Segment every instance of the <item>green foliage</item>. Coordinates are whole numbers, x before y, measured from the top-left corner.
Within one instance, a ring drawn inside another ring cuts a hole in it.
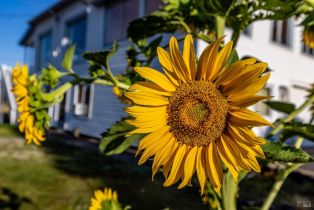
[[[165,6],[151,14],[142,18],[137,19],[131,22],[128,29],[128,36],[132,41],[136,43],[140,40],[153,36],[157,34],[168,33],[173,33],[177,31],[181,31],[188,32],[187,26],[192,32],[198,32],[213,31],[215,26],[214,16],[207,11],[202,10],[198,10],[201,2],[196,0],[183,0],[177,1],[169,0],[165,0]]]
[[[50,64],[47,68],[43,68],[40,76],[39,77],[40,80],[45,84],[51,87],[51,88],[55,88],[58,85],[60,77],[62,76],[61,72],[53,66],[51,65]]]
[[[99,148],[102,153],[106,155],[114,155],[119,154],[123,152],[127,149],[133,144],[139,140],[145,135],[143,134],[135,134],[128,136],[127,135],[129,132],[135,128],[133,125],[128,124],[125,120],[126,119],[122,119],[114,124],[112,126],[108,131],[104,133],[100,143]]]
[[[109,61],[112,57],[118,50],[119,46],[115,41],[112,46],[109,50],[106,50],[98,52],[86,52],[82,55],[83,57],[84,58],[92,64],[96,64],[100,66],[104,66],[107,70],[109,67]]]
[[[74,55],[76,46],[74,45],[70,47],[69,47],[66,52],[63,60],[61,65],[63,65],[61,66],[67,70],[72,73],[73,71],[72,67],[73,63]]]
[[[280,0],[259,0],[257,1],[234,1],[234,2],[229,11],[226,15],[226,20],[227,26],[231,27],[235,31],[243,30],[251,23],[255,21],[262,20],[281,20],[286,19],[295,15],[298,15],[304,12],[304,1],[298,0],[292,0],[288,1]]]
[[[309,140],[314,141],[314,125],[305,123],[297,122],[294,122],[290,123],[285,123],[284,127],[281,133],[280,138],[283,140],[285,140],[291,137],[296,136],[300,136],[304,138]]]
[[[289,162],[298,163],[304,163],[313,161],[313,160],[309,154],[308,154],[304,151],[291,146],[286,145],[280,142],[269,142],[262,146],[262,147],[266,157],[268,160],[273,161]]]
[[[271,108],[277,111],[282,112],[288,114],[289,114],[295,110],[295,105],[291,103],[276,101],[268,101],[263,103],[267,104],[270,108]]]
[[[85,52],[82,56],[89,62],[89,66],[88,70],[90,75],[95,78],[99,77],[108,80],[112,80],[112,78],[110,78],[109,71],[110,71],[109,62],[113,55],[117,53],[119,46],[115,41],[112,46],[109,50],[107,50],[96,52]]]

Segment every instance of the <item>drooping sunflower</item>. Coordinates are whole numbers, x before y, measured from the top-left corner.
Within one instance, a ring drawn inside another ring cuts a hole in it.
[[[117,192],[112,190],[111,188],[105,188],[104,191],[98,190],[96,190],[94,194],[94,198],[91,199],[91,204],[89,208],[89,210],[121,210],[120,204],[118,203],[118,199]]]
[[[15,68],[14,68],[12,72],[12,76],[13,86],[12,91],[16,97],[17,107],[18,105],[18,111],[20,114],[18,120],[20,133],[21,132],[25,133],[25,141],[27,144],[34,143],[39,145],[45,140],[44,135],[43,129],[36,126],[36,111],[30,106],[31,100],[31,95],[28,89],[35,81],[34,81],[29,77],[27,65],[21,65],[17,64]]]
[[[139,143],[137,154],[142,152],[139,164],[146,162],[150,157],[154,156],[152,167],[153,177],[161,166],[165,177],[164,186],[169,186],[181,180],[179,189],[190,183],[193,175],[196,171],[202,193],[207,179],[217,192],[221,189],[223,174],[222,161],[230,171],[236,181],[240,170],[253,170],[259,172],[260,167],[256,159],[257,157],[264,158],[264,154],[260,146],[266,142],[254,134],[250,127],[270,125],[271,123],[247,108],[255,103],[269,97],[254,95],[263,87],[271,74],[261,75],[267,67],[267,63],[256,63],[256,59],[252,58],[238,61],[230,65],[226,65],[232,50],[232,40],[219,50],[222,37],[205,48],[198,61],[195,53],[192,35],[187,35],[184,41],[183,52],[181,55],[176,38],[172,37],[169,44],[170,53],[159,47],[157,52],[159,61],[165,74],[151,68],[145,67],[136,67],[135,71],[148,81],[135,83],[125,95],[137,105],[126,108],[126,112],[135,118],[128,122],[137,127],[131,133],[143,133],[147,134]]]

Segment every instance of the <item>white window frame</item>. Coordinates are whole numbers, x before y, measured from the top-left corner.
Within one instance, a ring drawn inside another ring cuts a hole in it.
[[[89,86],[89,93],[87,93],[88,87],[87,85],[82,85],[82,95],[81,102],[78,101],[80,88],[80,85],[76,85],[74,86],[73,95],[73,105],[74,109],[73,112],[74,116],[86,118],[90,119],[92,118],[93,108],[94,102],[93,104],[94,98],[94,86],[95,85],[91,84]],[[89,99],[88,104],[85,104],[87,94],[89,94]],[[83,111],[81,114],[76,112],[79,112],[79,106],[82,106]]]

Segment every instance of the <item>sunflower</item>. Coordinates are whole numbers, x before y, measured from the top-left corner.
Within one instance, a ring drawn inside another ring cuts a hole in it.
[[[210,181],[215,190],[219,191],[222,185],[223,171],[221,160],[230,171],[236,181],[240,170],[255,171],[260,172],[260,167],[256,159],[257,157],[264,158],[263,152],[260,146],[266,142],[252,132],[251,127],[268,125],[272,124],[247,107],[269,97],[254,95],[263,87],[271,74],[261,75],[267,67],[267,63],[256,63],[256,59],[252,58],[235,62],[230,65],[226,65],[232,50],[232,40],[219,50],[222,37],[205,48],[198,61],[195,54],[192,35],[187,35],[184,41],[183,54],[180,53],[177,40],[172,36],[169,45],[170,53],[159,47],[157,51],[159,61],[165,73],[146,67],[135,67],[136,72],[149,81],[139,82],[131,86],[125,95],[137,105],[126,108],[126,112],[135,118],[127,122],[137,127],[129,133],[143,133],[147,134],[139,143],[137,154],[142,152],[139,164],[146,162],[150,157],[154,156],[152,167],[153,177],[161,166],[165,177],[164,186],[170,186],[180,180],[179,189],[191,183],[192,176],[196,173],[203,193],[206,180]]]
[[[25,133],[25,139],[27,144],[34,143],[40,146],[40,142],[45,140],[43,129],[42,129],[35,125],[36,121],[36,111],[32,111],[34,110],[30,107],[31,95],[28,90],[29,86],[32,86],[35,81],[29,77],[28,71],[28,67],[26,65],[20,66],[18,63],[12,72],[12,76],[13,86],[12,91],[16,97],[17,107],[18,105],[18,111],[20,115],[18,119],[20,132]]]
[[[303,33],[303,40],[304,44],[311,48],[314,48],[314,32],[312,30],[306,29],[305,29]]]
[[[121,209],[119,202],[118,204],[117,192],[112,190],[111,188],[105,188],[104,191],[98,190],[96,190],[94,194],[95,196],[95,197],[91,199],[91,204],[89,208],[89,210],[117,210]]]

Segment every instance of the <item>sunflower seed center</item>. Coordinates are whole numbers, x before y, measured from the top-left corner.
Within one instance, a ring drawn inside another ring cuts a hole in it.
[[[170,126],[170,130],[179,142],[193,146],[207,146],[212,141],[219,139],[225,127],[226,120],[228,109],[228,105],[227,101],[213,83],[204,81],[195,81],[183,84],[179,87],[171,98],[168,108],[168,125]]]

